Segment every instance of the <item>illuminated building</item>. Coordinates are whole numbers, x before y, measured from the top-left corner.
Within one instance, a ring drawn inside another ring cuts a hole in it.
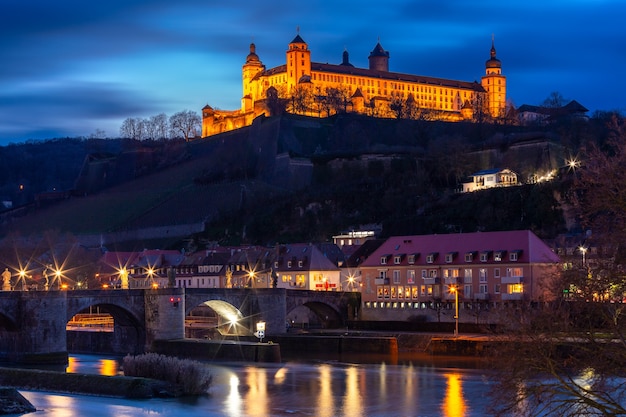
[[[529,230],[512,231],[403,236],[390,237],[360,265],[363,305],[361,318],[366,319],[404,320],[418,314],[426,317],[438,310],[451,312],[455,306],[455,295],[451,288],[457,288],[461,310],[470,310],[474,315],[505,303],[518,302],[535,302],[546,298],[546,281],[553,276],[560,261],[559,257],[542,241]],[[461,313],[462,318],[469,313]]]
[[[288,44],[285,64],[267,69],[256,53],[256,45],[252,43],[242,70],[242,83],[243,95],[240,109],[230,111],[216,110],[207,104],[202,110],[202,136],[204,137],[250,125],[255,118],[262,115],[269,116],[285,111],[304,115],[321,117],[343,112],[365,114],[370,116],[455,121],[503,117],[506,104],[506,77],[502,75],[500,60],[496,58],[496,51],[493,40],[489,58],[485,65],[485,74],[479,83],[400,73],[389,71],[390,54],[378,42],[369,55],[369,68],[358,68],[350,63],[348,52],[344,50],[341,64],[318,63],[311,60],[311,50],[299,34]]]

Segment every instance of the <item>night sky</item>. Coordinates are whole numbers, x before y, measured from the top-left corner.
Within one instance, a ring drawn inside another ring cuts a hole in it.
[[[108,137],[117,137],[122,121],[128,117],[147,117],[161,113],[169,115],[182,110],[199,111],[206,104],[223,110],[239,108],[241,95],[241,67],[253,41],[260,58],[267,68],[285,63],[285,51],[299,28],[301,37],[308,43],[313,62],[340,63],[342,52],[347,48],[353,65],[367,68],[367,57],[378,41],[390,54],[390,71],[479,82],[491,47],[492,33],[508,86],[508,97],[515,105],[540,104],[555,90],[568,100],[575,99],[590,110],[626,110],[626,2],[622,0],[475,0],[308,1],[136,0],[1,0],[0,13],[0,145],[27,140],[71,136],[89,136],[102,129]]]

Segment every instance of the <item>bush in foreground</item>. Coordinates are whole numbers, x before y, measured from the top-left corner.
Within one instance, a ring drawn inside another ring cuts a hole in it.
[[[184,395],[197,395],[206,393],[212,381],[212,376],[205,365],[197,361],[176,358],[154,353],[149,353],[135,356],[127,355],[123,361],[123,365],[124,375],[131,376],[149,378],[168,382],[180,387]]]

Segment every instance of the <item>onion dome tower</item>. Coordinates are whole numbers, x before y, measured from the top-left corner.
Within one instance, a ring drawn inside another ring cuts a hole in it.
[[[260,60],[256,52],[256,48],[254,43],[250,43],[250,51],[246,58],[246,61],[242,67],[242,89],[243,93],[242,100],[242,112],[246,113],[253,110],[254,102],[260,98],[254,96],[255,92],[252,81],[257,74],[265,70],[265,67]]]
[[[493,118],[504,117],[506,106],[506,77],[502,75],[501,61],[496,56],[496,52],[493,35],[492,37],[492,44],[490,52],[490,59],[486,61],[486,75],[482,77],[481,84],[486,92],[485,103],[486,109]]]

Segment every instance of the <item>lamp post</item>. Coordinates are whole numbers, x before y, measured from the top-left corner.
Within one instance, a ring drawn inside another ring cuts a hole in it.
[[[458,288],[455,284],[452,288],[451,286],[451,291],[454,292],[455,296],[455,317],[454,315],[455,321],[455,328],[454,337],[458,337],[459,332],[458,327],[459,329],[459,318],[458,297]]]
[[[261,344],[262,343],[265,333],[266,323],[263,321],[259,321],[261,322],[257,322],[255,336],[260,339]]]
[[[582,255],[582,265],[584,268],[585,264],[585,257],[587,249],[587,248],[581,245],[579,248],[580,251]]]

